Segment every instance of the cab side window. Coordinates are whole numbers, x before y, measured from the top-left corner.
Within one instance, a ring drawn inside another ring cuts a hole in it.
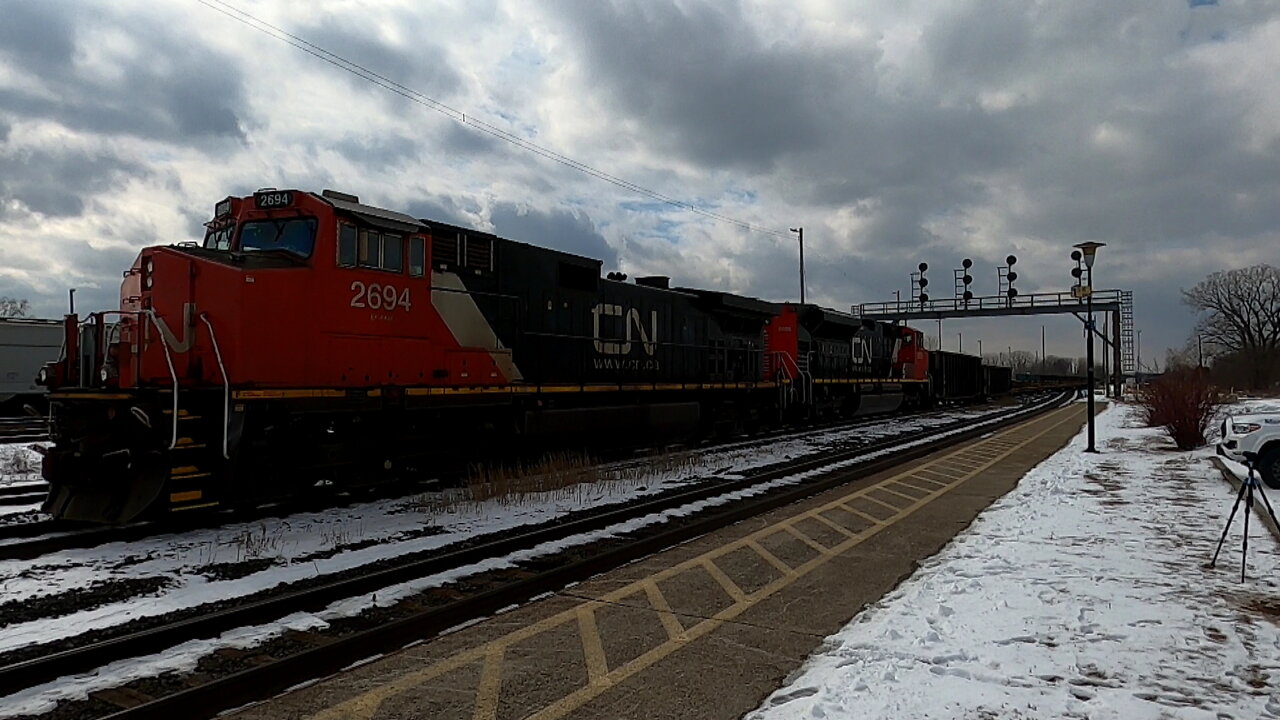
[[[421,236],[412,236],[409,240],[409,274],[413,277],[422,277],[425,271],[426,255],[425,238]]]
[[[382,235],[377,231],[365,230],[361,229],[359,233],[358,248],[358,266],[368,268],[381,268],[382,248]]]
[[[403,272],[404,264],[404,239],[402,235],[389,233],[383,233],[382,238],[382,269],[398,273]]]
[[[356,265],[357,251],[357,240],[358,234],[355,226],[340,222],[338,230],[338,246],[337,265],[344,267],[352,267]]]

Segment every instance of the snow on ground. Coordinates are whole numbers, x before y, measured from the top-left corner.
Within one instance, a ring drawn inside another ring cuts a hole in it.
[[[1242,520],[1238,515],[1216,569],[1207,567],[1234,500],[1234,491],[1211,464],[1212,447],[1188,453],[1175,451],[1158,430],[1139,428],[1133,409],[1120,405],[1100,415],[1097,425],[1101,455],[1085,455],[1083,433],[1037,468],[900,586],[830,638],[791,680],[748,716],[749,720],[973,718],[1280,718],[1280,546],[1255,517],[1251,518],[1247,582],[1240,583]]]
[[[791,458],[966,419],[976,422],[996,409],[982,408],[822,432],[759,443],[746,443],[704,451],[666,471],[625,474],[625,478],[518,497],[451,504],[435,496],[393,499],[183,533],[158,535],[139,541],[68,550],[29,560],[0,561],[0,603],[24,602],[102,583],[162,579],[165,585],[149,595],[131,597],[57,617],[7,624],[0,618],[0,652],[200,604],[254,593],[277,585],[346,570],[383,559],[447,546],[474,537],[547,521],[589,506],[615,505],[663,492],[711,476],[726,478]],[[643,460],[618,465],[649,463]]]
[[[42,481],[41,474],[41,456],[27,443],[6,443],[0,445],[0,485],[6,485],[18,483],[33,483]]]
[[[101,578],[144,577],[170,573],[179,584],[148,597],[138,597],[65,616],[0,627],[0,651],[215,600],[242,595],[285,582],[365,564],[374,560],[450,544],[468,537],[544,520],[581,508],[585,501],[597,505],[620,502],[683,482],[710,468],[742,470],[776,463],[786,458],[879,437],[952,422],[959,417],[974,421],[964,430],[989,421],[996,409],[952,411],[940,417],[915,418],[887,429],[879,425],[824,432],[769,443],[768,448],[748,443],[703,452],[693,474],[647,480],[646,485],[594,489],[601,495],[554,494],[522,500],[519,505],[472,504],[444,518],[434,518],[442,533],[412,540],[388,542],[311,561],[295,553],[285,562],[262,571],[234,580],[213,580],[200,574],[218,550],[208,539],[204,548],[191,538],[209,534],[200,532],[59,554],[34,561],[0,563],[0,602],[21,592],[48,594],[51,581],[61,590]],[[62,679],[0,699],[0,717],[47,712],[59,701],[86,697],[86,693],[169,671],[190,671],[202,656],[221,647],[246,647],[265,642],[289,629],[322,628],[335,619],[355,615],[372,606],[387,606],[406,596],[488,570],[512,566],[524,560],[640,528],[783,485],[798,483],[810,476],[859,461],[845,461],[835,466],[780,478],[765,484],[632,520],[620,526],[576,536],[333,603],[320,612],[295,614],[263,626],[233,630],[215,639],[188,642],[149,657],[115,663],[88,674]],[[305,516],[293,516],[268,532],[250,525],[251,544],[271,544],[271,552],[295,552],[313,536],[332,538],[339,530],[310,528],[293,540],[267,543],[277,532],[286,538],[308,524],[320,525],[341,514],[360,514],[365,519],[385,517],[395,527],[395,517],[406,513],[403,499]],[[149,544],[155,546],[147,557],[130,556]],[[55,567],[44,567],[50,559],[70,555]],[[419,512],[411,520],[420,528],[424,520]],[[234,553],[242,561],[243,547]],[[45,587],[37,592],[31,583]]]

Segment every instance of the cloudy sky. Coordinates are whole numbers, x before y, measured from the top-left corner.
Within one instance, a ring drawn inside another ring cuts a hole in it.
[[[1280,259],[1280,2],[944,1],[764,0],[505,1],[209,0],[0,0],[0,294],[28,298],[39,316],[59,315],[72,285],[81,308],[115,306],[119,277],[141,246],[198,239],[217,199],[266,186],[344,190],[367,202],[601,258],[608,270],[673,276],[676,282],[784,300],[799,294],[795,242],[653,201],[514,146],[422,104],[368,82],[232,18],[238,9],[483,123],[664,195],[771,231],[804,226],[810,298],[835,307],[892,298],[919,261],[931,263],[936,297],[950,292],[950,269],[970,256],[979,294],[994,293],[999,260],[1015,252],[1022,293],[1066,289],[1072,243],[1104,241],[1095,284],[1135,290],[1144,357],[1184,343],[1192,320],[1178,292],[1214,270]],[[946,322],[945,345],[1023,348],[1036,351],[1046,323],[1050,354],[1079,354],[1080,329],[1074,318]]]

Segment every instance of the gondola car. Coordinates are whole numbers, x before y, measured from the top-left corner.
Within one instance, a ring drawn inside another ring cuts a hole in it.
[[[976,356],[953,352],[936,350],[929,352],[929,369],[931,384],[930,394],[935,402],[950,403],[972,401],[981,397],[984,392],[984,374],[981,359]]]
[[[984,397],[996,397],[1010,393],[1012,389],[1012,368],[1005,366],[983,365],[984,383]]]

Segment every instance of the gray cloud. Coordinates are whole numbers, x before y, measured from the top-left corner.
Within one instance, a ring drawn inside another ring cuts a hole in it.
[[[65,0],[51,0],[44,2],[21,2],[7,3],[4,9],[5,22],[0,25],[0,52],[26,65],[65,73],[70,66],[75,49],[74,29],[65,14],[75,10],[72,3]]]
[[[584,68],[611,105],[635,119],[647,131],[645,141],[716,166],[744,166],[758,170],[768,168],[782,153],[813,151],[819,132],[831,124],[822,117],[830,107],[825,94],[840,84],[866,85],[866,69],[875,56],[874,49],[842,56],[768,46],[731,6],[657,2],[618,3],[572,2],[559,5],[566,38],[581,43]]]
[[[492,209],[490,219],[498,235],[523,242],[544,246],[601,260],[605,269],[616,268],[618,263],[617,253],[599,232],[590,218],[584,213],[576,214],[559,210],[547,212],[533,209],[522,209],[515,205],[501,202]]]
[[[454,93],[460,86],[462,80],[450,64],[443,48],[432,40],[431,27],[421,14],[400,14],[395,19],[398,29],[405,37],[413,38],[412,43],[389,43],[372,36],[367,26],[372,17],[326,17],[313,24],[304,24],[295,31],[310,42],[393,82],[438,100]],[[404,111],[419,112],[407,98],[378,89],[368,81],[346,72],[335,71],[334,78],[341,78],[355,91],[392,104]]]
[[[418,160],[420,152],[419,141],[400,135],[394,135],[385,137],[349,136],[335,142],[331,147],[352,162],[363,167],[372,172],[403,166]]]
[[[0,196],[15,198],[30,210],[52,217],[73,216],[80,215],[85,208],[87,198],[119,187],[127,177],[144,177],[150,172],[147,168],[136,162],[105,153],[93,153],[76,150],[0,153]]]
[[[0,32],[0,58],[39,81],[39,89],[8,88],[0,92],[0,109],[20,117],[38,117],[53,120],[70,128],[112,135],[129,135],[188,143],[200,139],[241,139],[243,119],[237,111],[245,107],[239,63],[207,46],[175,35],[160,16],[116,17],[108,7],[56,1],[7,5],[6,20]],[[95,75],[95,68],[83,64],[77,57],[87,34],[117,28],[141,46],[134,59],[109,76]]]

